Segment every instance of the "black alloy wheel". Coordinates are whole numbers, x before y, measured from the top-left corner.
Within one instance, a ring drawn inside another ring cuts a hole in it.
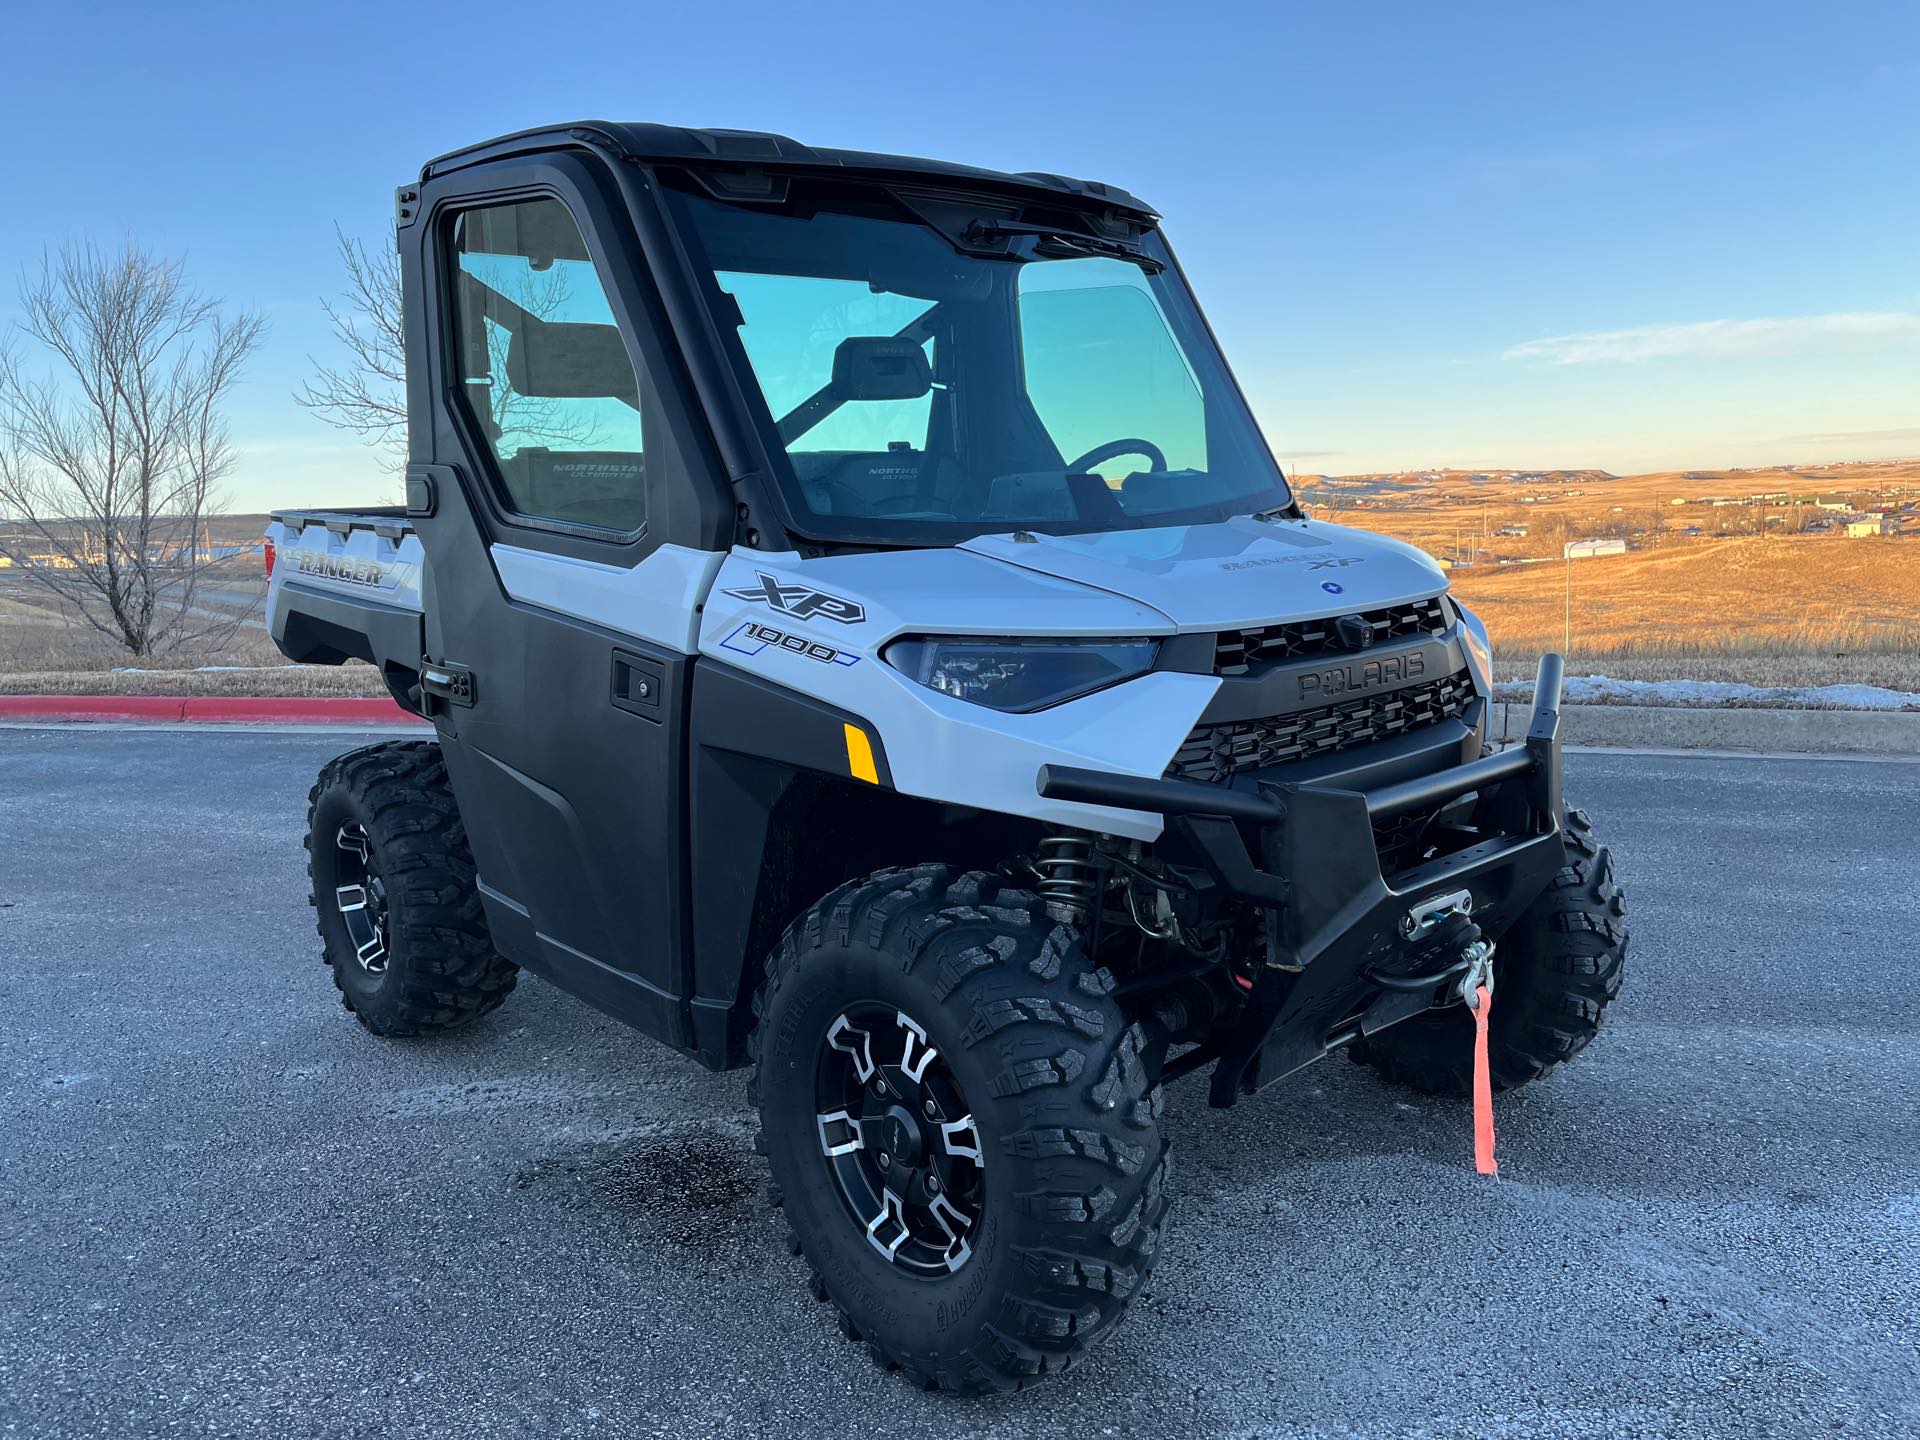
[[[984,1202],[984,1161],[978,1127],[954,1073],[927,1038],[926,1028],[895,1007],[871,1002],[850,1006],[833,1021],[823,1038],[816,1080],[816,1115],[821,1151],[850,1214],[871,1246],[894,1265],[916,1275],[947,1275],[961,1268],[972,1253],[971,1236],[979,1230]]]
[[[351,820],[340,825],[334,838],[336,844],[334,902],[359,966],[369,974],[382,975],[388,967],[388,909],[385,884],[373,860],[369,838],[364,825]]]

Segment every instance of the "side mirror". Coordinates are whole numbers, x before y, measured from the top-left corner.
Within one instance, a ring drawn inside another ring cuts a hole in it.
[[[915,399],[927,394],[932,386],[932,372],[922,345],[911,340],[891,337],[848,336],[835,349],[830,390],[837,401],[875,401]]]

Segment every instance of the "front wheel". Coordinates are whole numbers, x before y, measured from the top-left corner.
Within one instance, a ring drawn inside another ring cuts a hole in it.
[[[935,865],[879,873],[829,895],[786,932],[755,1002],[755,1095],[777,1200],[811,1269],[814,1294],[836,1306],[843,1331],[923,1387],[969,1393],[1017,1389],[1069,1366],[1116,1323],[1151,1269],[1166,1204],[1158,1045],[1115,1001],[1113,975],[1091,963],[1077,929],[1048,920],[1037,897],[980,872],[959,875]]]
[[[1497,944],[1494,962],[1495,990],[1489,1033],[1489,1058],[1493,1089],[1511,1090],[1538,1078],[1584,1049],[1598,1031],[1605,1010],[1621,988],[1629,941],[1625,903],[1607,849],[1598,844],[1586,813],[1572,808],[1563,814],[1563,863],[1542,894]],[[1433,1095],[1470,1094],[1474,1023],[1466,1007],[1457,1005],[1416,1016],[1351,1046],[1349,1054],[1390,1080]]]

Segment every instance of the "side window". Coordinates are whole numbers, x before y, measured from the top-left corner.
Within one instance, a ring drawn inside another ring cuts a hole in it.
[[[456,331],[464,404],[492,451],[509,508],[527,516],[632,532],[646,521],[645,461],[640,408],[640,385],[577,224],[559,200],[539,199],[468,210],[457,218],[454,234]]]

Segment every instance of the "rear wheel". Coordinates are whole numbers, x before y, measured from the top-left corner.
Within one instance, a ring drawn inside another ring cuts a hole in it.
[[[1546,889],[1497,945],[1494,963],[1495,990],[1489,1033],[1489,1057],[1493,1088],[1506,1091],[1535,1080],[1580,1052],[1597,1033],[1605,1010],[1621,988],[1629,941],[1624,897],[1615,879],[1609,851],[1598,844],[1585,812],[1569,809],[1563,819],[1563,863]],[[1353,1045],[1347,1053],[1393,1081],[1432,1094],[1465,1095],[1470,1091],[1474,1023],[1465,1006],[1457,1005],[1419,1015]]]
[[[369,746],[336,758],[323,768],[309,798],[308,869],[323,952],[345,1004],[368,1030],[386,1036],[418,1035],[456,1028],[497,1007],[513,989],[518,969],[495,952],[480,907],[473,861],[439,748],[431,742],[398,741]]]
[[[779,1204],[810,1267],[813,1294],[835,1306],[843,1332],[924,1387],[971,1393],[1016,1389],[1069,1366],[1116,1323],[1151,1269],[1166,1201],[1157,1044],[1113,999],[1114,978],[1087,958],[1078,930],[1047,919],[1036,896],[986,875],[925,866],[880,873],[830,894],[787,931],[755,1002],[755,1096]]]

